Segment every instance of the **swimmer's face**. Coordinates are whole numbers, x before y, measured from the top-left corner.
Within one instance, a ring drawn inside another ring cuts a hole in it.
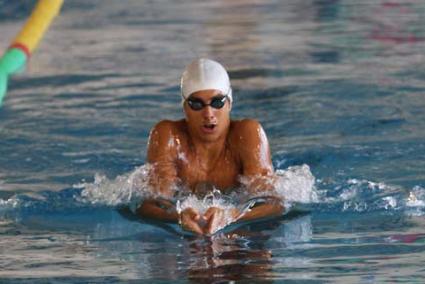
[[[190,134],[203,141],[208,142],[213,142],[225,136],[227,133],[230,122],[230,116],[231,104],[227,97],[225,98],[221,92],[217,90],[203,90],[193,93],[184,103],[184,111],[186,116],[186,120],[189,128]]]

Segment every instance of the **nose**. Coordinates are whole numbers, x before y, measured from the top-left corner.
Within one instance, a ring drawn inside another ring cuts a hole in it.
[[[202,111],[202,114],[205,119],[209,119],[214,118],[214,111],[212,107],[208,105],[209,106],[205,106]]]

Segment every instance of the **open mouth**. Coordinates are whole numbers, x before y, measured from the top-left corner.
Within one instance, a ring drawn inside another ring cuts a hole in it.
[[[212,123],[207,123],[203,125],[203,129],[207,132],[211,132],[216,128],[216,124]]]

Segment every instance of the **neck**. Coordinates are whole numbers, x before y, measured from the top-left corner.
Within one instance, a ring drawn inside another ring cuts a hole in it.
[[[227,134],[214,141],[201,141],[197,139],[196,138],[192,139],[193,145],[194,150],[197,155],[201,155],[203,157],[209,157],[213,158],[217,156],[222,152],[225,147],[227,136]]]
[[[219,141],[209,142],[193,143],[193,148],[197,163],[200,170],[205,170],[206,172],[210,172],[214,170],[217,166],[217,162],[222,158],[225,152],[226,143],[226,139],[220,139]]]
[[[191,139],[191,147],[194,154],[199,162],[205,167],[209,169],[213,167],[220,157],[225,151],[228,133],[230,129],[227,129],[223,135],[216,140],[212,141],[206,141],[199,138],[193,135],[190,135]]]

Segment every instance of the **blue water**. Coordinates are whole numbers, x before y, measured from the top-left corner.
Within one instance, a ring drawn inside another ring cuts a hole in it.
[[[61,13],[34,54],[26,72],[11,79],[9,93],[0,112],[0,282],[32,283],[203,282],[242,280],[249,282],[328,283],[421,283],[425,276],[425,37],[425,4],[421,1],[374,0],[370,1],[347,0],[227,1],[151,1],[75,0],[66,2]],[[309,172],[314,176],[316,200],[298,199],[290,213],[282,218],[230,228],[212,237],[196,238],[181,232],[178,227],[138,220],[127,209],[129,175],[143,168],[149,130],[159,119],[180,119],[179,78],[184,67],[196,56],[208,56],[221,62],[228,68],[234,88],[233,118],[251,117],[260,120],[269,137],[275,168],[286,174],[289,167],[305,169],[287,182],[294,184],[293,194],[305,190]],[[5,50],[36,1],[0,1],[0,49]]]

